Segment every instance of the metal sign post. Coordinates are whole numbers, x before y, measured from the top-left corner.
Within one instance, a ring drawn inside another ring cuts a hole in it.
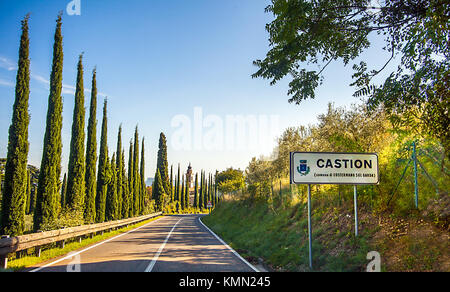
[[[311,270],[312,268],[312,237],[311,218],[311,185],[308,184],[308,228],[309,246],[309,264]]]
[[[354,185],[354,208],[355,226],[355,236],[358,236],[358,212],[357,205],[358,207],[357,198],[357,187],[358,186]]]

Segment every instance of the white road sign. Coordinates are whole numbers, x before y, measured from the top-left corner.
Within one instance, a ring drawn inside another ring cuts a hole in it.
[[[379,184],[378,157],[376,153],[330,153],[326,152],[322,153],[314,152],[290,152],[290,179],[292,184],[350,184],[354,185],[365,184]]]

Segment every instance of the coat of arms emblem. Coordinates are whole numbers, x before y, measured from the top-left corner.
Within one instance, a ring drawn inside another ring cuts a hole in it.
[[[301,174],[299,175],[305,176],[310,173],[310,168],[307,164],[307,160],[300,160],[300,164],[297,168],[297,171]]]

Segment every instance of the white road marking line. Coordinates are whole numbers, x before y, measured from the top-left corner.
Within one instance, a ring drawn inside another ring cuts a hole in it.
[[[28,272],[37,272],[52,265],[60,262],[64,260],[69,259],[73,257],[86,251],[96,247],[125,235],[140,229],[150,224],[158,221],[164,218],[165,217],[162,217],[158,219],[150,222],[146,224],[134,229],[118,235],[109,239],[100,242],[96,244],[82,250],[74,253],[70,253],[70,255],[59,259],[53,262],[47,264],[43,266],[37,268],[30,271]]]
[[[261,272],[258,270],[251,264],[241,256],[233,249],[218,236],[209,228],[201,221],[201,217],[198,217],[200,223],[213,235],[225,246],[232,252],[240,259],[252,269],[256,272]]]
[[[177,225],[183,218],[177,221],[177,222],[173,227],[167,236],[165,240],[158,250],[153,259],[146,269],[145,268],[145,272],[151,272],[159,257],[159,256],[164,248],[170,237],[173,231],[176,227]]]

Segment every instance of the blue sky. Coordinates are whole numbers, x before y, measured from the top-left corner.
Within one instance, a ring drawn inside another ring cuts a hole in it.
[[[190,161],[195,171],[202,169],[212,171],[232,166],[244,169],[252,156],[267,155],[274,146],[276,137],[287,127],[315,123],[317,115],[324,112],[328,102],[348,106],[359,101],[352,97],[351,70],[338,63],[327,67],[325,83],[318,90],[316,99],[304,102],[299,106],[287,102],[288,79],[280,81],[276,86],[270,86],[268,80],[252,79],[250,75],[256,71],[251,61],[264,58],[268,48],[268,36],[264,26],[273,18],[263,10],[271,2],[267,0],[150,0],[141,1],[105,0],[81,0],[81,15],[68,15],[66,10],[69,0],[50,1],[0,0],[0,96],[0,157],[5,157],[14,96],[14,88],[21,20],[30,11],[30,43],[31,79],[29,139],[30,143],[29,164],[40,166],[46,115],[55,21],[59,11],[63,11],[64,64],[63,75],[64,92],[63,131],[63,171],[67,170],[67,164],[74,99],[74,89],[76,78],[76,64],[80,53],[84,52],[84,84],[89,90],[93,68],[97,67],[98,101],[98,133],[101,125],[101,107],[103,98],[108,97],[108,143],[111,154],[115,149],[118,126],[123,124],[123,142],[128,153],[128,143],[133,136],[134,128],[138,124],[140,136],[146,137],[146,177],[154,177],[159,133],[164,132],[168,139],[168,164],[180,163],[184,169]],[[257,149],[185,150],[173,147],[171,138],[178,129],[170,125],[175,116],[182,115],[194,119],[195,107],[201,107],[204,116],[213,115],[224,120],[229,115],[279,116],[279,132]],[[383,62],[383,56],[378,54],[368,61]],[[87,91],[85,95],[87,109],[91,98]]]

